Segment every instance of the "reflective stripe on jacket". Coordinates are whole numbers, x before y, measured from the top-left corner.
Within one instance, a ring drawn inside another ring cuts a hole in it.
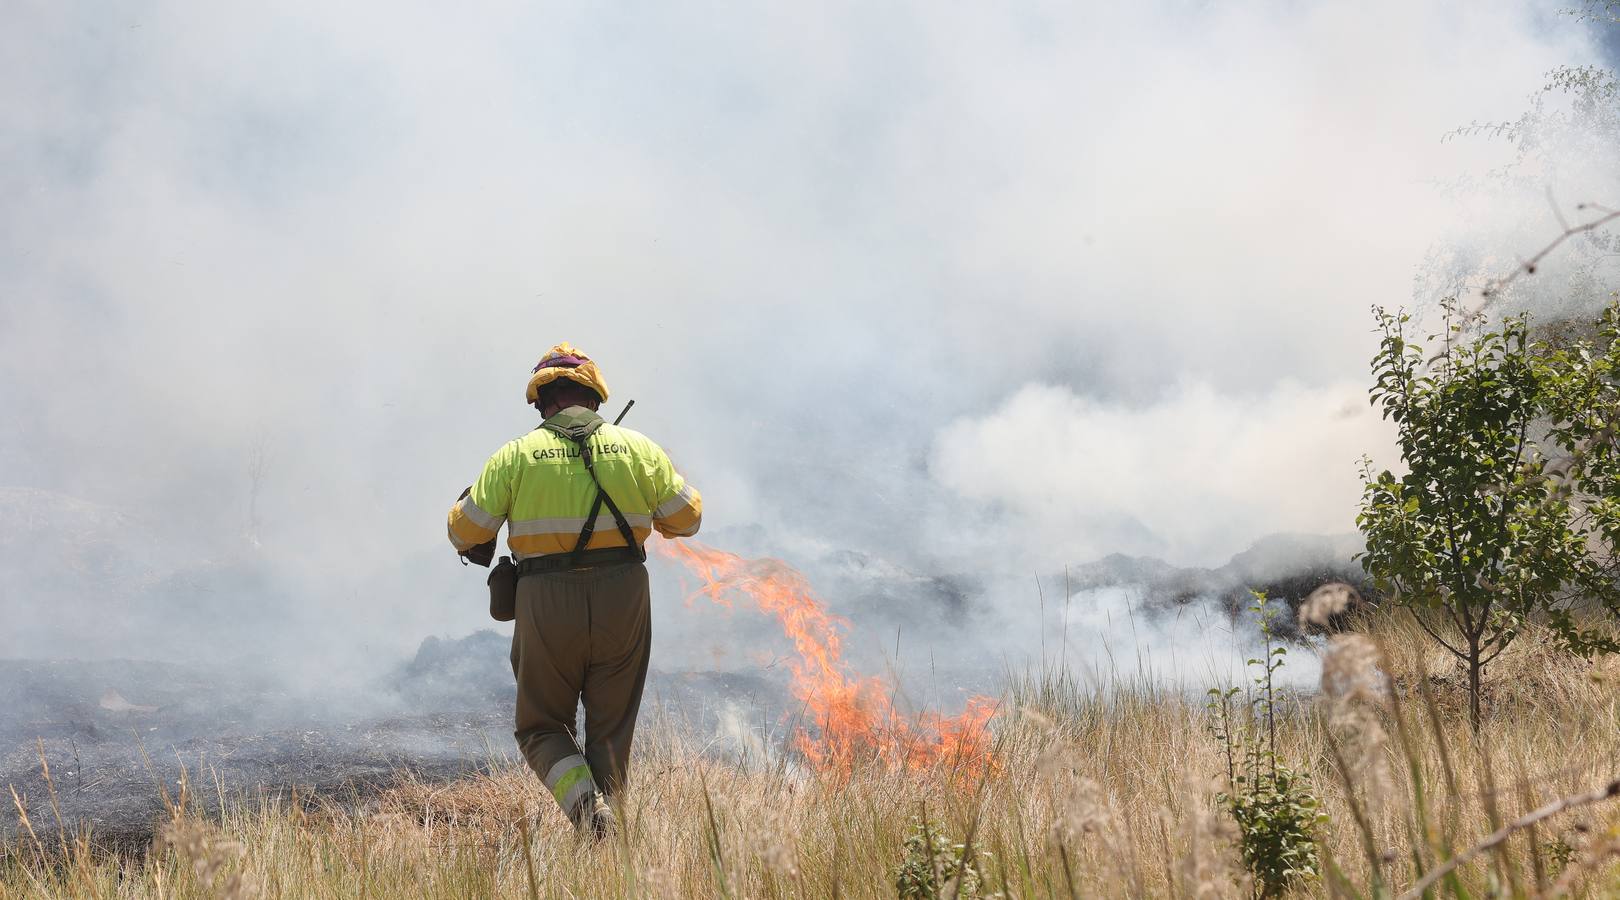
[[[459,500],[448,515],[449,540],[460,551],[495,538],[503,522],[508,525],[508,545],[516,560],[572,551],[598,492],[573,442],[541,427],[509,443],[491,456],[468,496]],[[701,522],[702,498],[674,468],[663,449],[639,432],[605,423],[589,438],[596,475],[626,518],[638,543],[644,543],[654,529],[668,538],[695,535]],[[624,540],[605,506],[599,512],[587,549],[624,547]]]

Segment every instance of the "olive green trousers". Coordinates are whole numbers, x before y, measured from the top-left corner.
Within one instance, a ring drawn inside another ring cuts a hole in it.
[[[651,641],[650,598],[647,569],[639,562],[578,571],[528,575],[518,580],[511,659],[517,686],[515,737],[526,760],[568,815],[577,817],[595,791],[611,796],[625,786],[633,734],[648,669]],[[585,710],[583,745],[576,734],[576,710],[582,702]]]

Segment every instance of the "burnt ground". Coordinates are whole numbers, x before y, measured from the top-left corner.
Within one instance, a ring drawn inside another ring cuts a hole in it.
[[[505,654],[506,639],[489,631],[452,641],[431,639],[379,689],[367,695],[293,695],[273,682],[178,664],[135,661],[0,660],[0,841],[16,838],[21,828],[10,790],[22,797],[35,829],[46,835],[57,831],[49,795],[53,785],[63,825],[71,832],[88,830],[97,846],[142,853],[164,811],[164,791],[173,796],[183,772],[190,778],[193,802],[213,812],[221,803],[262,794],[319,798],[321,802],[355,803],[404,776],[433,781],[450,780],[517,758],[511,731],[513,688]],[[725,705],[782,709],[782,685],[764,677],[723,673],[654,673],[648,681],[647,710],[673,712],[692,724],[711,728]],[[52,779],[48,786],[41,765],[42,752]]]
[[[406,772],[430,779],[450,778],[484,767],[511,739],[508,711],[496,708],[391,713],[345,722],[331,714],[332,707],[313,698],[296,699],[265,684],[233,679],[221,673],[162,663],[123,661],[0,661],[0,781],[23,797],[35,828],[56,830],[49,794],[53,785],[64,825],[71,830],[88,829],[100,844],[138,848],[150,840],[152,824],[164,810],[164,790],[174,795],[183,770],[190,776],[195,801],[212,810],[225,798],[265,792],[334,798],[359,797]],[[19,823],[11,797],[0,811],[0,838],[14,837]],[[50,768],[51,784],[46,785],[40,755]]]

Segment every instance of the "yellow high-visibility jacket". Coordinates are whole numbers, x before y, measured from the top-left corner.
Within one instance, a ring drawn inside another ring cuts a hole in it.
[[[585,468],[577,445],[543,426],[505,445],[491,456],[468,494],[451,508],[448,519],[449,539],[459,552],[496,538],[503,521],[508,525],[508,545],[515,560],[573,551],[598,492]],[[663,449],[639,432],[604,423],[586,440],[592,449],[595,474],[627,520],[638,543],[644,543],[654,529],[667,538],[695,535],[701,523],[702,503],[699,493],[676,471]],[[605,504],[600,510],[587,549],[623,547],[625,542]],[[570,407],[547,421],[567,417],[573,420],[596,415],[581,407]]]

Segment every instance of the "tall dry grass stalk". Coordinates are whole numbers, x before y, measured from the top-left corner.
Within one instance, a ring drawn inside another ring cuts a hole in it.
[[[1000,767],[982,782],[941,771],[856,770],[849,778],[821,778],[780,762],[727,762],[705,754],[703,737],[669,724],[648,723],[638,750],[635,790],[623,799],[619,840],[582,844],[532,776],[517,766],[440,785],[404,779],[356,809],[307,798],[240,797],[209,820],[187,807],[185,784],[160,840],[144,858],[112,855],[43,827],[34,806],[50,799],[18,797],[20,833],[0,850],[0,897],[198,898],[223,896],[306,897],[718,897],[891,897],[906,835],[920,814],[943,825],[952,841],[970,843],[988,892],[1010,897],[1243,897],[1231,824],[1212,800],[1226,766],[1209,732],[1200,697],[1145,680],[1115,679],[1102,688],[1060,670],[1012,678],[996,727]],[[1393,897],[1444,865],[1434,890],[1596,897],[1619,893],[1620,806],[1603,797],[1577,804],[1620,774],[1620,700],[1617,664],[1575,662],[1523,639],[1488,671],[1486,742],[1473,740],[1458,672],[1398,616],[1377,614],[1363,639],[1345,636],[1324,645],[1324,692],[1281,710],[1277,739],[1280,756],[1311,771],[1330,820],[1322,839],[1330,874],[1306,893],[1367,897],[1379,878]]]

